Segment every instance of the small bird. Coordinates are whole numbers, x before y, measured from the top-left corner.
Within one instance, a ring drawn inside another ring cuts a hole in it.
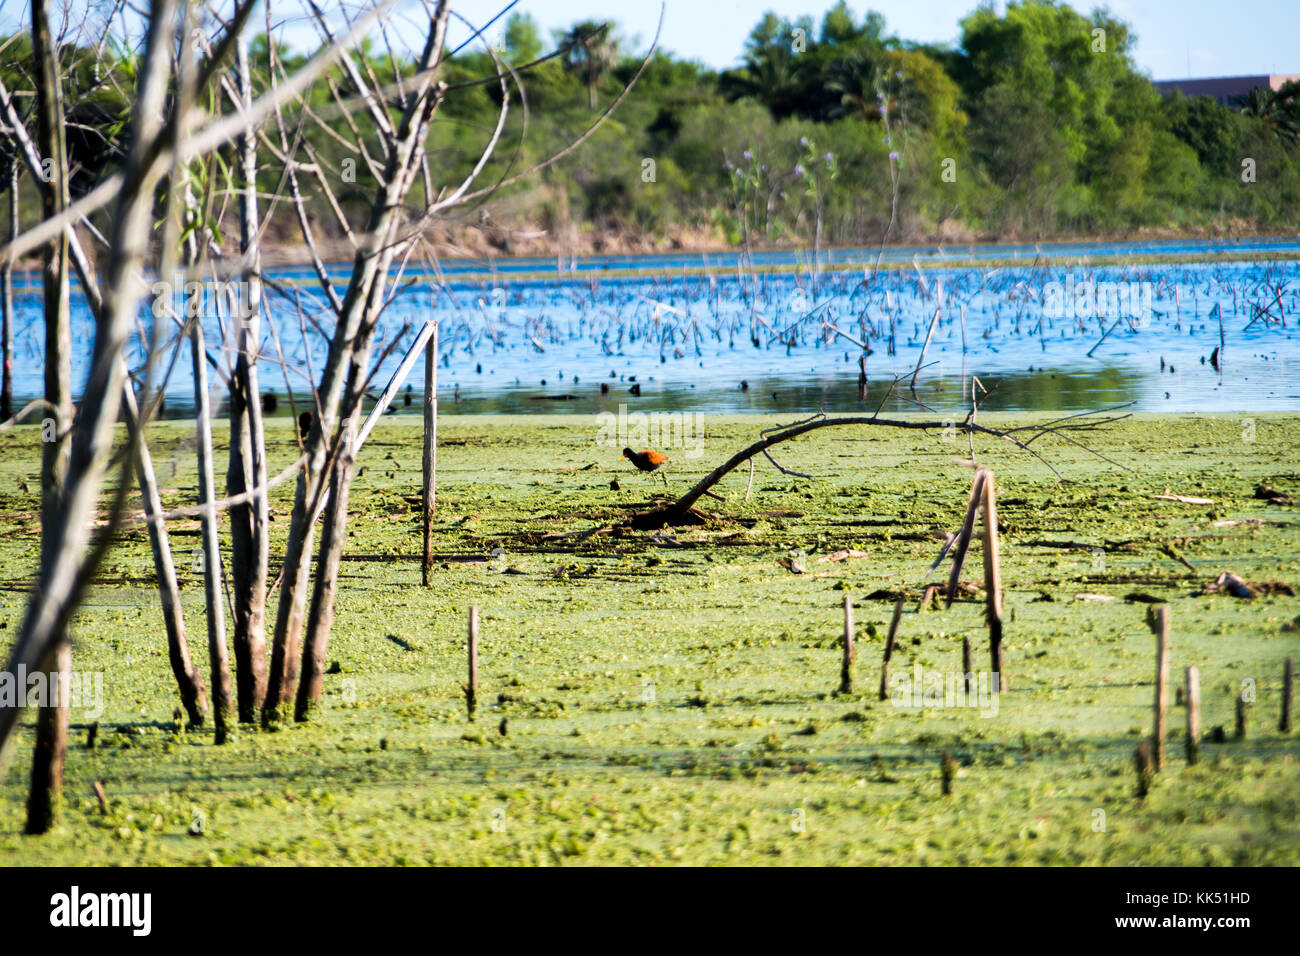
[[[621,457],[630,461],[638,470],[649,473],[655,471],[662,465],[670,460],[668,456],[661,452],[649,449],[637,452],[625,446]],[[665,487],[668,481],[664,477]]]
[[[314,420],[314,414],[310,411],[303,411],[298,417],[298,426],[300,437],[304,440],[308,439]]]

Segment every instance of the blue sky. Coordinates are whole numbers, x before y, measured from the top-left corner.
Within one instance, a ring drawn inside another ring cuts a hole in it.
[[[1109,0],[1112,13],[1129,23],[1138,38],[1134,58],[1155,79],[1265,73],[1300,73],[1300,0],[1138,0]],[[675,53],[720,68],[735,65],[748,32],[767,9],[791,19],[808,13],[817,23],[834,0],[668,0],[662,45]],[[639,39],[642,49],[653,36],[661,9],[657,0],[521,0],[514,9],[529,12],[547,31],[587,19],[615,19],[626,39]],[[958,22],[978,4],[976,0],[850,0],[850,7],[860,17],[869,8],[884,14],[890,33],[925,42],[954,42],[959,36]],[[509,0],[453,0],[453,10],[480,26],[496,15]],[[8,32],[27,22],[27,0],[0,0],[0,32]],[[302,27],[292,30],[289,42],[309,50],[318,46],[313,33]],[[96,6],[105,0],[54,0],[54,8]],[[403,13],[417,13],[416,0],[402,0]],[[1097,3],[1090,0],[1074,4],[1077,10],[1091,10]],[[462,27],[453,32],[453,44],[467,36]],[[286,0],[277,10],[298,7],[292,0]],[[499,38],[501,21],[488,35]],[[326,10],[339,5],[325,0]],[[260,10],[254,21],[260,27]]]
[[[1071,4],[1083,12],[1105,4],[1137,34],[1136,61],[1156,79],[1179,79],[1189,75],[1208,76],[1300,71],[1300,0],[1251,0],[1245,3],[1218,0],[1116,0],[1103,4],[1090,1]],[[662,45],[678,54],[718,67],[733,66],[749,31],[767,9],[789,19],[809,13],[819,25],[822,14],[835,0],[668,0]],[[850,0],[849,7],[860,16],[871,8],[884,14],[890,32],[905,38],[928,42],[953,42],[959,37],[959,20],[976,7],[979,0]],[[652,38],[659,15],[659,3],[640,0],[615,3],[597,0],[523,0],[514,8],[531,13],[544,28],[561,27],[583,19],[615,19],[629,36],[639,36],[644,45]],[[453,7],[472,21],[484,23],[505,4],[491,0],[461,0]]]

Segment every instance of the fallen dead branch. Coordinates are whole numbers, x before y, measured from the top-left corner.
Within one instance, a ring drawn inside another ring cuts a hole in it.
[[[1165,493],[1151,496],[1156,499],[1172,501],[1185,504],[1198,505],[1209,505],[1214,503],[1213,499]]]
[[[853,549],[841,549],[815,558],[815,563],[824,563],[839,562],[850,559],[869,557],[869,553],[864,551]]]
[[[707,517],[694,508],[696,502],[733,470],[776,445],[821,428],[854,426],[896,428],[905,430],[940,431],[953,428],[952,421],[916,421],[879,418],[877,414],[870,416],[849,416],[829,418],[821,415],[774,429],[765,429],[757,441],[738,452],[703,478],[684,495],[672,503],[632,515],[626,526],[639,530],[656,530],[667,526],[702,523]],[[1128,414],[1101,418],[1089,418],[1128,406],[1119,406],[1079,415],[1063,422],[1050,422],[1039,428],[1027,426],[1007,430],[995,429],[970,420],[956,426],[970,435],[980,434],[1000,439],[1032,455],[1061,480],[1065,479],[1043,456],[1029,446],[1032,441],[1048,433],[1060,435],[1072,444],[1079,445],[1099,457],[1103,456],[1062,433],[1068,431],[1086,431],[1127,418]],[[1015,434],[1032,431],[1023,441]],[[790,473],[786,468],[776,465],[784,473]]]
[[[1202,594],[1225,593],[1244,600],[1251,600],[1260,595],[1277,595],[1295,596],[1295,589],[1280,581],[1248,582],[1235,573],[1225,571],[1219,574],[1214,581],[1204,587]]]

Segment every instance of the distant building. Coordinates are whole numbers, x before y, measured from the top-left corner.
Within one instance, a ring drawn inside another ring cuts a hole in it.
[[[1232,106],[1245,97],[1256,87],[1265,87],[1277,91],[1288,81],[1300,81],[1300,74],[1272,74],[1262,75],[1155,81],[1155,85],[1163,96],[1170,96],[1176,91],[1181,91],[1185,97],[1209,96],[1224,106]]]

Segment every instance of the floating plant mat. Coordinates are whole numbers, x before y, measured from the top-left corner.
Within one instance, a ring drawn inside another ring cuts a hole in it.
[[[1066,481],[1007,443],[976,438],[976,459],[997,473],[1006,665],[1013,683],[996,707],[905,708],[877,698],[879,667],[898,595],[905,596],[889,670],[896,683],[960,672],[964,639],[979,671],[988,660],[980,539],[973,540],[952,607],[925,589],[948,578],[950,555],[925,577],[948,536],[960,528],[971,484],[966,441],[930,431],[814,432],[779,447],[778,461],[813,478],[782,476],[760,457],[748,502],[746,467],[734,471],[700,504],[722,525],[614,533],[612,526],[666,493],[633,475],[585,417],[442,417],[432,586],[420,587],[421,515],[402,499],[419,493],[421,442],[417,420],[385,418],[360,456],[345,566],[319,719],[271,734],[244,729],[230,745],[214,747],[210,730],[179,727],[146,536],[133,531],[114,549],[73,628],[75,668],[104,673],[104,714],[74,714],[62,838],[35,843],[22,836],[26,761],[11,760],[0,779],[0,855],[16,864],[252,863],[1149,864],[1300,864],[1300,741],[1277,730],[1283,659],[1300,656],[1300,598],[1276,590],[1245,599],[1205,590],[1225,571],[1248,583],[1300,584],[1300,424],[1295,415],[1254,414],[1254,442],[1243,442],[1241,415],[1135,416],[1086,438],[1116,466],[1060,441],[1044,451]],[[39,551],[29,527],[39,485],[40,427],[19,427],[0,438],[0,645],[17,633]],[[1167,763],[1144,800],[1135,795],[1134,747],[1151,734],[1155,644],[1145,611],[1166,604],[1171,614]],[[702,456],[676,461],[666,494],[676,496],[767,427],[790,416],[707,416]],[[1201,759],[1191,768],[1183,760],[1184,709],[1174,698],[1186,666],[1200,668]],[[466,721],[466,619],[471,604],[480,608],[477,720]],[[855,692],[839,696],[844,597],[856,605]],[[183,559],[181,595],[196,652],[201,645],[202,587]],[[297,455],[289,419],[271,420],[267,465],[276,472]],[[193,457],[179,457],[166,508],[194,502]],[[273,490],[272,555],[282,553],[291,484]],[[1235,700],[1247,680],[1255,689],[1246,738],[1235,740]],[[980,413],[1004,428],[1050,416]],[[190,423],[156,423],[159,440],[181,439]],[[196,806],[209,822],[201,838],[187,835]],[[777,563],[795,552],[807,571],[796,575]],[[1154,499],[1169,490],[1213,505]],[[792,811],[803,808],[805,833],[792,831]],[[14,753],[31,746],[26,725]]]

